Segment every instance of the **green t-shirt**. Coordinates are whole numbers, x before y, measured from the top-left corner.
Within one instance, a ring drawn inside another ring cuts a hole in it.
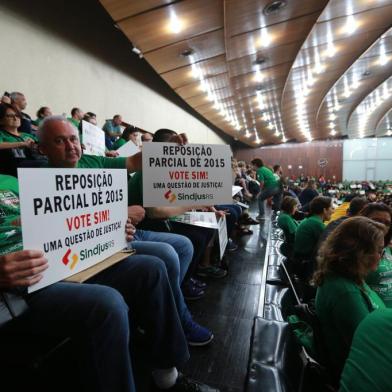
[[[280,249],[281,249],[282,253],[287,257],[291,257],[295,239],[295,237],[299,222],[294,219],[291,215],[281,212],[279,215],[277,223],[279,228],[283,229],[285,240]]]
[[[316,248],[320,237],[325,228],[325,226],[320,216],[313,215],[304,219],[299,225],[295,235],[294,252],[295,257],[303,259],[306,259],[314,257]]]
[[[80,121],[75,119],[71,117],[67,118],[67,119],[74,127],[78,129],[79,127]]]
[[[353,281],[334,275],[326,278],[323,284],[317,288],[316,301],[315,299],[316,312],[321,324],[322,333],[330,364],[334,371],[335,375],[340,375],[341,370],[348,355],[354,333],[359,323],[370,313],[374,310],[385,308],[385,305],[378,295],[365,283],[361,287]]]
[[[83,154],[80,159],[77,166],[79,168],[94,168],[117,169],[126,169],[126,158],[118,157],[120,158],[110,158],[99,156],[89,155]]]
[[[116,150],[120,148],[122,146],[128,142],[124,139],[122,138],[118,138],[120,139],[117,139],[114,143],[112,147],[112,150]]]
[[[299,223],[299,222],[294,219],[291,215],[284,213],[280,213],[278,219],[277,223],[279,228],[280,228],[284,231],[285,235],[293,235],[295,236]]]
[[[18,183],[16,178],[11,176],[0,175],[0,255],[20,250],[22,249],[22,237],[20,223],[20,215]]]
[[[367,284],[381,297],[385,304],[388,308],[392,308],[392,252],[390,246],[385,249],[384,255],[380,262],[376,271],[369,274],[366,280]]]
[[[143,205],[143,180],[142,171],[137,171],[139,172],[135,172],[128,182],[128,206],[133,205]]]
[[[279,184],[275,177],[273,172],[267,167],[266,166],[262,166],[256,170],[256,173],[258,181],[265,183],[263,189],[269,189],[267,188],[277,187]]]
[[[12,135],[12,134],[6,131],[2,130],[0,130],[0,143],[6,142],[11,143],[26,141],[26,140],[31,139],[35,141],[35,142],[39,141],[35,135],[21,132],[19,136]]]
[[[350,352],[342,373],[339,392],[392,392],[392,386],[391,378],[392,370],[392,309],[381,309],[373,312],[367,316],[359,325],[354,335]]]

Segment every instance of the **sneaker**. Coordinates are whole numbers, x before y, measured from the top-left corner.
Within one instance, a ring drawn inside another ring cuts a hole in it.
[[[171,392],[220,392],[219,389],[211,387],[207,385],[191,379],[185,376],[181,373],[179,371],[178,377],[174,386],[168,389],[164,390],[164,391]]]
[[[223,278],[227,275],[227,271],[221,268],[214,266],[210,265],[212,266],[204,267],[199,266],[196,273],[198,276],[203,277],[217,279]]]
[[[188,325],[184,327],[185,336],[190,346],[204,346],[209,344],[213,340],[214,336],[212,332],[208,329],[191,320]]]
[[[227,244],[226,249],[227,251],[232,252],[236,251],[238,249],[238,245],[231,239],[229,239]]]
[[[205,293],[204,289],[200,288],[193,284],[191,280],[189,280],[182,285],[182,292],[185,299],[189,301],[196,300],[197,300],[201,298],[205,295]]]
[[[199,288],[204,290],[208,287],[207,283],[206,283],[194,278],[190,278],[190,280],[194,286],[198,287]]]

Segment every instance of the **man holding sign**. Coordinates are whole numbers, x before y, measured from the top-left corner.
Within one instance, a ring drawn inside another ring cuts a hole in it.
[[[180,384],[185,380],[177,376],[177,371],[175,367],[183,363],[189,356],[186,343],[168,281],[166,269],[161,259],[151,255],[136,255],[104,271],[92,278],[95,283],[111,286],[119,291],[123,296],[126,302],[135,313],[138,321],[146,321],[140,325],[146,330],[151,342],[153,366],[158,370],[153,373],[156,384],[162,388],[168,388],[176,384]],[[39,133],[41,151],[48,156],[50,166],[60,168],[110,168],[126,169],[130,171],[141,169],[141,153],[125,158],[108,158],[96,156],[81,155],[80,144],[76,130],[60,117],[54,116],[46,119],[42,124]],[[157,289],[145,288],[142,270],[160,272],[163,267],[165,276],[159,276],[158,285],[166,288],[167,282],[170,293],[162,290],[159,294]],[[155,301],[154,307],[150,301]]]

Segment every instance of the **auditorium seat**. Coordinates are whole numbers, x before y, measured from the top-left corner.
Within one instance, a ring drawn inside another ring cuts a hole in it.
[[[63,339],[51,337],[8,333],[0,330],[0,345],[1,349],[0,364],[0,389],[5,391],[10,390],[14,392],[22,391],[26,391],[27,389],[44,391],[67,391],[71,388],[76,391],[80,388],[79,373],[77,361],[72,356],[72,343],[69,338]],[[59,385],[58,381],[61,376],[62,369],[67,369],[67,375]],[[13,389],[6,389],[10,385]]]
[[[295,339],[287,322],[267,320],[258,316],[255,320],[253,332],[253,344],[251,349],[248,380],[247,381],[247,392],[277,392],[296,391],[298,388],[298,376],[301,372],[301,362],[299,358],[300,348]]]

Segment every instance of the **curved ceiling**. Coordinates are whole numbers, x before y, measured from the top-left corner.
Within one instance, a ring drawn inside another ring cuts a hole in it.
[[[191,106],[212,123],[234,138],[252,146],[281,143],[290,140],[301,141],[342,137],[388,136],[392,120],[391,112],[392,74],[392,0],[184,0],[180,1],[160,0],[100,0],[117,25],[162,78]]]

